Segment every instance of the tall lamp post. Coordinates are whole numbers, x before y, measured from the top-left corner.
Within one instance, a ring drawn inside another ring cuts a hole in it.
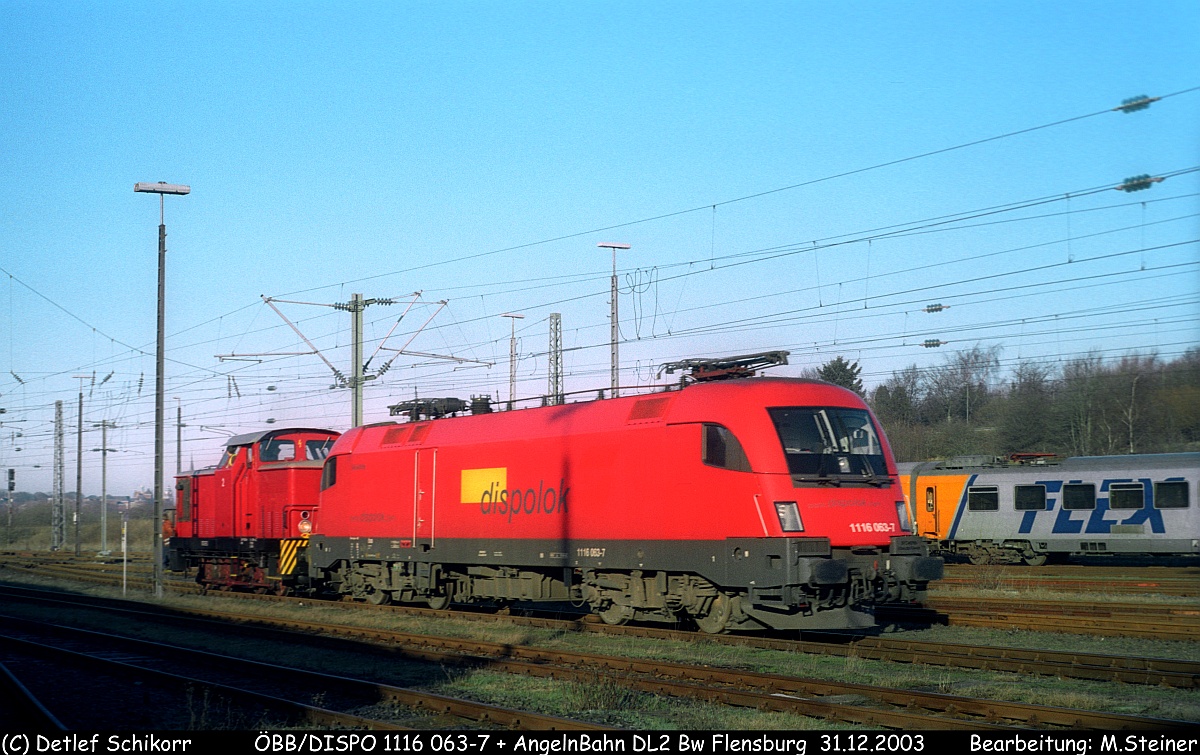
[[[164,417],[165,367],[164,361],[165,347],[165,285],[166,233],[164,215],[164,194],[185,195],[190,194],[190,186],[176,184],[140,182],[135,184],[134,191],[138,193],[151,193],[160,195],[160,216],[158,254],[157,350],[156,355],[155,453],[154,514],[154,522],[152,526],[154,549],[154,593],[157,598],[163,597],[163,481]]]
[[[603,242],[596,245],[601,248],[607,248],[612,250],[613,269],[611,280],[611,296],[610,323],[611,337],[610,341],[611,361],[611,394],[614,398],[619,396],[618,309],[618,283],[616,267],[616,253],[618,249],[628,250],[632,247],[629,243]]]

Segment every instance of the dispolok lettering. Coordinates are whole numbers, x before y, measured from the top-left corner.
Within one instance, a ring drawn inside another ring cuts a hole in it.
[[[504,489],[496,483],[482,492],[480,503],[481,514],[505,516],[510,523],[517,515],[526,515],[567,513],[569,489],[561,479],[558,487],[546,487],[544,480],[539,480],[538,487]]]

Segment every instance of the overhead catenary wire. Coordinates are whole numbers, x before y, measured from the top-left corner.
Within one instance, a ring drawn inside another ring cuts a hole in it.
[[[846,172],[832,176],[828,176],[822,179],[816,179],[812,182],[805,182],[782,187],[764,192],[744,196],[721,202],[706,204],[700,207],[657,217],[668,217],[689,212],[693,212],[697,209],[702,209],[706,207],[711,207],[714,214],[714,224],[713,228],[712,239],[715,239],[715,214],[717,206],[744,201],[769,194],[784,191],[824,180],[830,180],[834,178],[874,169],[877,167],[883,167],[905,161],[918,159],[921,157],[961,148],[990,141],[1025,132],[1042,128],[1048,128],[1055,125],[1094,116],[1109,111],[1098,111],[1100,112],[1085,115],[1041,126],[975,141],[962,145],[924,153],[907,158],[880,164],[881,165]],[[715,272],[721,268],[715,265],[716,262],[722,260],[736,261],[740,264],[760,261],[767,262],[776,258],[774,255],[783,254],[801,254],[811,250],[807,249],[790,249],[783,247],[746,252],[739,252],[719,257],[715,254],[715,243],[710,239],[710,247],[708,256],[710,263],[710,267],[715,268],[710,272]],[[951,220],[948,216],[944,220],[940,219],[936,223],[943,222],[950,227],[945,229],[937,227],[934,223],[929,224],[924,228],[919,229],[911,227],[911,224],[904,224],[886,229],[888,237],[897,238],[903,235],[914,235],[924,233],[935,233],[944,230],[960,230],[968,227],[963,220],[964,214],[955,214]],[[190,364],[185,361],[181,360],[173,363],[178,367],[182,367],[185,371],[185,375],[181,377],[185,380],[191,380],[185,385],[192,386],[203,386],[211,377],[218,376],[223,376],[230,373],[213,370],[200,365]],[[589,274],[585,273],[581,273],[571,276],[560,276],[564,279],[561,285],[582,285],[587,283],[591,278]],[[884,237],[868,233],[861,232],[858,238],[843,237],[846,244],[850,244],[859,243],[865,239],[869,245],[873,243],[874,239]],[[455,326],[461,334],[463,325],[467,325],[485,319],[486,315],[478,318],[471,318],[463,319],[455,318]],[[701,328],[692,329],[684,328],[679,335],[682,337],[688,337],[693,336],[699,333],[715,333],[721,331],[713,330],[704,330]],[[146,352],[145,349],[139,349],[100,332],[109,338],[111,343],[117,343],[126,348],[139,355],[144,356]],[[662,272],[672,266],[657,266],[657,271],[655,279],[655,284],[672,280],[673,278],[660,275]],[[564,299],[560,299],[550,303],[538,305],[542,307],[555,306],[558,302],[565,301],[576,301],[589,298],[595,294],[586,295]],[[1006,218],[1006,219],[975,224],[975,227],[981,227],[987,225],[1011,222],[1015,222],[1023,218]],[[1088,208],[1073,206],[1067,216],[1070,217],[1078,212],[1093,212],[1104,208]],[[43,380],[48,379],[53,376],[74,371],[79,368],[72,368],[67,370],[49,372],[42,375],[37,378]],[[880,294],[878,290],[870,295],[870,302],[872,309]],[[578,325],[574,326],[573,330],[577,335],[588,327],[595,327],[584,324],[582,327]],[[256,368],[248,367],[240,368],[237,374],[241,375],[245,375],[252,371]],[[195,331],[203,326],[203,324],[190,326],[178,333]],[[898,293],[887,290],[884,295],[894,297],[908,292],[906,291],[899,291]],[[524,248],[539,243],[549,243],[548,242],[533,242],[533,244],[520,245],[515,247],[511,247],[511,249],[517,249]],[[543,288],[555,285],[554,283],[533,285],[529,288]],[[657,218],[647,218],[636,221],[632,221],[632,224],[648,222]],[[217,322],[228,315],[223,315],[217,318],[207,321],[208,323]],[[695,261],[681,263],[674,263],[675,266],[692,265]],[[1076,198],[1083,196],[1083,193],[1070,193],[1069,196]],[[620,224],[606,227],[607,229],[624,227],[626,224]],[[1183,90],[1173,94],[1180,94],[1192,91],[1200,88],[1200,87],[1187,90]],[[88,324],[76,315],[71,316],[86,326]],[[330,336],[336,338],[341,331],[335,329]],[[591,232],[580,232],[580,233],[560,238],[568,238],[578,235],[584,235]],[[852,282],[849,280],[839,280],[837,284],[842,285]],[[503,292],[512,287],[510,286],[502,286],[499,291]],[[764,322],[762,327],[774,327],[770,322]],[[1005,274],[1015,275],[1024,271],[1011,271]],[[585,370],[584,366],[575,372],[582,375]],[[879,280],[878,275],[870,275],[872,281]],[[130,406],[134,405],[134,401],[128,401],[123,405]],[[1020,206],[1021,210],[1028,209],[1033,205]],[[457,260],[448,260],[437,264],[447,264]],[[771,317],[772,313],[767,313],[759,316],[762,317]],[[1072,243],[1081,237],[1077,237],[1072,234]],[[691,279],[690,275],[682,278],[684,282]],[[834,316],[840,316],[847,320],[844,315],[840,315],[841,309]],[[1167,175],[1182,175],[1182,171]],[[246,309],[246,306],[233,311],[236,312]],[[702,307],[696,307],[685,311],[693,311]],[[496,250],[492,253],[498,253],[508,250]],[[743,255],[745,259],[738,259],[737,255]],[[813,248],[828,248],[826,247],[818,247],[813,243]],[[866,298],[864,295],[864,308],[866,308]],[[1142,225],[1143,233],[1146,226],[1144,222]],[[372,276],[371,278],[359,279],[360,280],[368,280],[377,276]],[[462,338],[461,341],[468,341],[470,338]],[[53,392],[47,392],[46,396],[52,395]],[[677,310],[672,317],[679,315]],[[1107,190],[1113,187],[1109,186],[1102,190]],[[970,294],[960,294],[963,296],[970,296]],[[245,330],[240,335],[246,335]],[[1079,260],[1079,264],[1086,260]],[[11,307],[11,293],[10,295],[10,309]],[[1005,210],[997,210],[997,212],[1002,212]],[[466,257],[462,259],[469,259],[472,257]],[[10,282],[10,291],[12,284],[11,279]],[[810,242],[797,242],[800,243],[812,243]],[[480,343],[486,344],[487,340]],[[98,360],[93,359],[93,364]],[[877,232],[883,234],[883,230]],[[682,288],[680,297],[682,300]],[[781,313],[773,313],[778,316]],[[491,291],[497,290],[492,287]],[[783,295],[778,293],[772,295]],[[495,285],[493,284],[482,284],[485,285]],[[819,295],[820,287],[817,290]],[[1102,189],[1097,189],[1098,193]],[[1156,199],[1150,201],[1160,201]],[[847,299],[847,301],[852,301],[852,299]],[[872,289],[876,288],[873,284]],[[1063,213],[1054,213],[1060,215]],[[725,269],[731,266],[727,265]],[[696,271],[697,274],[702,271]],[[655,336],[658,334],[650,334]],[[92,329],[98,331],[98,329]]]

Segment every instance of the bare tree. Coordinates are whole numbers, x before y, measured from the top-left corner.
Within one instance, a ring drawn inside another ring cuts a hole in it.
[[[1101,356],[1093,352],[1086,356],[1068,361],[1063,367],[1063,399],[1058,406],[1068,432],[1070,453],[1078,455],[1088,455],[1094,452],[1099,398],[1100,374],[1103,366]]]
[[[947,422],[958,417],[970,424],[972,412],[977,413],[992,397],[992,391],[999,369],[999,358],[1003,348],[998,345],[984,347],[978,344],[973,347],[947,356],[945,365],[930,371],[925,399],[928,409],[946,417]]]
[[[1022,361],[1014,368],[1000,412],[1000,445],[1003,453],[1030,451],[1048,451],[1057,446],[1052,408],[1056,397],[1053,366],[1042,362]]]

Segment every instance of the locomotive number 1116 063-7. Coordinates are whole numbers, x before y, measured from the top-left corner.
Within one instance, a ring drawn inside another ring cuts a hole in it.
[[[856,522],[849,525],[851,532],[862,533],[868,533],[873,532],[884,533],[899,532],[896,523],[888,522]]]

